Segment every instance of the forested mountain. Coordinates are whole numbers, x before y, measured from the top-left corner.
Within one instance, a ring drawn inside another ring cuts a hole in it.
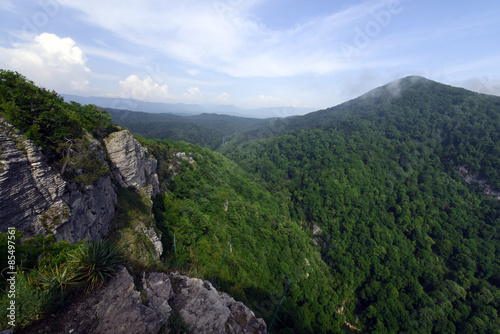
[[[212,282],[249,306],[276,333],[339,333],[348,329],[371,333],[500,333],[500,193],[500,98],[478,94],[415,77],[409,77],[390,84],[336,107],[297,117],[260,121],[213,115],[199,115],[185,122],[172,116],[129,113],[131,123],[141,124],[144,137],[158,123],[157,133],[151,132],[150,137],[171,138],[163,135],[163,120],[183,139],[193,135],[203,147],[173,140],[136,138],[149,151],[143,159],[154,159],[160,194],[151,201],[143,193],[114,185],[118,194],[116,221],[132,231],[130,222],[149,221],[161,232],[162,259],[150,266],[187,272]],[[90,133],[99,141],[105,141],[117,130],[107,113],[95,107],[64,103],[56,93],[37,88],[18,74],[1,71],[0,114],[17,128],[9,133],[30,138],[40,146],[56,170],[65,170],[64,178],[83,189],[96,182],[96,178],[114,173],[110,168],[99,168],[107,158],[92,155]],[[242,132],[215,152],[206,147],[216,148],[226,132]],[[114,122],[120,124],[118,111],[110,110]]]
[[[260,125],[268,124],[272,119],[259,119],[213,114],[203,114],[191,116],[182,116],[166,113],[148,113],[106,108],[115,123],[147,138],[152,139],[168,139],[178,141],[184,141],[209,148],[214,150],[223,145],[238,134],[247,131]]]
[[[440,84],[422,78],[410,77],[377,89],[359,98],[333,108],[288,120],[283,120],[282,135],[258,141],[244,141],[264,132],[255,131],[224,148],[224,153],[250,173],[258,176],[273,194],[290,194],[291,216],[297,220],[319,225],[324,231],[321,236],[321,252],[336,282],[343,282],[340,288],[345,296],[345,314],[368,332],[434,332],[487,333],[500,331],[500,323],[497,314],[500,304],[500,211],[499,192],[492,191],[495,200],[481,194],[486,184],[498,191],[500,184],[500,98],[482,95]],[[479,181],[476,187],[468,185],[456,170]]]

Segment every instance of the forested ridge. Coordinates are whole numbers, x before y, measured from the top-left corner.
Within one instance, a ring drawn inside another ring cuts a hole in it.
[[[468,186],[453,169],[460,165],[498,188],[499,156],[500,98],[482,95],[443,85],[420,78],[406,78],[337,107],[290,120],[285,126],[290,129],[304,127],[264,140],[239,143],[225,148],[227,156],[249,172],[260,177],[273,194],[289,193],[293,218],[317,224],[323,228],[322,255],[331,268],[334,280],[343,282],[342,288],[349,295],[345,307],[350,316],[359,320],[367,332],[440,332],[481,333],[498,332],[500,328],[498,316],[500,289],[499,243],[500,209],[499,200],[486,198],[481,190]]]
[[[202,146],[169,140],[137,138],[157,160],[161,194],[154,199],[154,218],[162,236],[164,266],[206,279],[245,303],[277,333],[341,333],[346,322],[367,333],[500,333],[500,200],[486,197],[481,186],[466,183],[456,170],[461,168],[498,191],[500,186],[500,98],[478,94],[415,77],[409,77],[377,89],[361,97],[338,106],[299,117],[274,120],[236,136],[215,153],[201,136]],[[100,139],[116,129],[107,113],[95,107],[64,103],[56,93],[36,87],[19,74],[3,71],[0,83],[0,113],[22,134],[36,141],[59,171],[69,161],[65,177],[76,182],[94,182],[92,177],[108,172],[91,163],[87,132]],[[215,123],[221,120],[213,119],[214,139],[222,133]],[[235,118],[224,130],[241,125]],[[202,123],[209,116],[199,116]]]
[[[184,141],[215,150],[240,133],[247,131],[260,125],[267,124],[271,120],[249,118],[215,114],[203,114],[192,116],[182,116],[166,113],[161,113],[157,114],[116,109],[106,108],[115,123],[135,133],[140,133],[143,137],[151,139],[167,139],[177,141]]]

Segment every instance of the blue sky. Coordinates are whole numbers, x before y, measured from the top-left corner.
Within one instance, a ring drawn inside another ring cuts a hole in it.
[[[232,104],[246,108],[288,106],[326,108],[356,97],[373,88],[408,75],[419,75],[441,82],[485,93],[500,95],[500,2],[494,1],[368,0],[312,1],[278,0],[161,0],[0,0],[0,68],[19,71],[37,84],[67,94],[132,98],[148,101],[175,103]]]

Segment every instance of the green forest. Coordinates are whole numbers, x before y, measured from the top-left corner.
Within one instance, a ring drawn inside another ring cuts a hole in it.
[[[460,165],[498,188],[500,147],[500,98],[481,95],[418,78],[408,78],[398,83],[400,91],[396,96],[391,92],[393,85],[386,86],[338,107],[293,119],[285,126],[292,128],[308,124],[309,128],[297,129],[266,140],[236,143],[225,151],[226,155],[247,171],[257,176],[273,194],[290,193],[292,219],[318,224],[323,229],[321,253],[335,281],[342,281],[348,314],[362,323],[364,332],[382,332],[496,333],[500,330],[498,317],[500,272],[499,259],[500,201],[487,198],[478,189],[468,186],[454,170]]]
[[[500,333],[500,201],[483,193],[485,183],[498,192],[500,187],[500,98],[479,94],[416,77],[409,77],[377,89],[349,102],[304,116],[264,121],[236,119],[231,123],[210,115],[213,133],[207,137],[199,136],[196,143],[186,143],[197,127],[185,124],[174,137],[161,129],[172,121],[167,119],[154,134],[152,126],[135,124],[136,137],[157,160],[161,194],[154,199],[153,212],[165,252],[160,264],[170,270],[179,270],[207,280],[247,305],[272,328],[272,333],[348,333],[347,324],[364,333]],[[68,159],[68,145],[82,147],[74,156],[85,156],[86,131],[101,139],[116,130],[117,116],[95,107],[64,103],[56,93],[41,89],[18,74],[2,70],[0,81],[0,113],[24,135],[36,141],[52,159],[54,165],[61,169]],[[91,164],[85,168],[84,178],[68,167],[65,177],[76,182],[93,182],[92,176],[110,172]],[[461,167],[483,184],[467,184],[458,172]],[[222,147],[225,134],[236,131]],[[80,171],[85,158],[76,160]]]
[[[159,114],[107,108],[105,110],[112,116],[113,122],[120,126],[149,139],[168,139],[176,141],[184,141],[215,150],[220,147],[225,145],[229,140],[233,139],[236,135],[269,123],[272,119],[256,119],[224,115],[212,114],[203,114],[192,116],[182,116],[165,113],[157,113]]]

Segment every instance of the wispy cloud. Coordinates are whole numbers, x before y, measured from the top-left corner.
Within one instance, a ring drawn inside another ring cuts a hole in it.
[[[110,31],[127,41],[157,50],[165,55],[189,64],[207,68],[238,77],[283,77],[307,73],[324,74],[352,68],[356,64],[346,64],[338,45],[357,21],[361,20],[372,12],[387,5],[387,1],[374,0],[353,6],[331,15],[312,18],[304,23],[285,30],[270,30],[264,24],[253,19],[249,11],[254,2],[249,5],[242,1],[235,8],[222,13],[216,2],[203,3],[192,1],[155,1],[126,3],[116,0],[112,0],[104,2],[96,0],[81,1],[75,0],[60,0],[60,4],[85,12],[85,20]]]

